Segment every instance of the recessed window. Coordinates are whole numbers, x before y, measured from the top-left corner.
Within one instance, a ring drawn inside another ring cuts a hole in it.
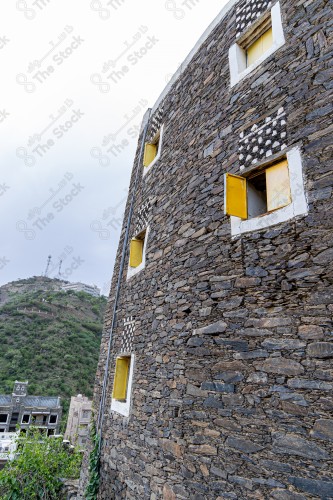
[[[142,263],[143,259],[143,253],[144,245],[146,234],[146,230],[145,230],[139,234],[134,238],[131,240],[130,245],[130,261],[129,263],[130,267],[135,268],[139,266]]]
[[[132,384],[133,380],[134,364],[134,354],[128,355],[124,355],[116,357],[116,362],[114,379],[112,397],[111,410],[116,412],[124,416],[129,416]]]
[[[91,415],[91,411],[89,410],[82,410],[82,418],[85,419],[89,419]]]
[[[257,38],[254,42],[250,44],[246,50],[246,66],[248,67],[255,63],[266,52],[270,49],[273,44],[273,32],[271,27]]]
[[[143,163],[144,167],[143,172],[144,177],[148,172],[158,160],[160,158],[162,146],[164,125],[162,126],[151,141],[145,143]]]
[[[129,257],[127,279],[128,279],[142,270],[145,266],[146,257],[145,257],[147,245],[149,228],[146,229],[137,234],[135,237],[130,240],[129,247]]]
[[[229,49],[229,60],[231,80],[231,88],[249,74],[262,63],[266,59],[285,43],[280,5],[278,1],[272,8],[272,9],[262,16],[247,29]]]
[[[49,419],[49,423],[52,424],[56,424],[57,422],[57,415],[50,415]]]
[[[286,206],[292,202],[291,197],[289,171],[287,160],[283,160],[263,170],[256,171],[247,177],[243,177],[231,174],[226,174],[226,214],[236,216],[242,219],[251,219]]]
[[[128,380],[130,364],[131,357],[118,357],[116,360],[116,366],[114,380],[113,393],[112,395],[113,399],[124,402],[126,401],[128,386]]]
[[[29,424],[30,420],[30,414],[24,414],[22,417],[22,424]]]
[[[6,423],[8,418],[8,414],[0,414],[0,423]]]
[[[248,176],[247,178],[231,174],[226,174],[226,214],[236,216],[242,219],[247,219],[254,218],[286,206],[292,202],[291,197],[289,171],[287,160],[283,160],[263,170],[256,171]]]
[[[305,215],[307,211],[307,205],[305,196],[300,152],[298,148],[293,148],[286,153],[286,157],[266,166],[262,166],[248,173],[246,177],[232,174],[225,174],[225,213],[231,216],[231,230],[233,236],[246,232],[261,229],[290,219],[299,215]]]

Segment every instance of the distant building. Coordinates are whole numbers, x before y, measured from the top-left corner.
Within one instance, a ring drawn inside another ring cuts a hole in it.
[[[62,408],[60,402],[60,397],[38,396],[32,396],[28,395],[28,382],[23,382],[15,381],[14,388],[12,395],[0,395],[0,440],[1,438],[1,433],[11,433],[16,432],[16,427],[18,424],[23,431],[28,429],[31,425],[47,431],[47,435],[53,435],[59,433],[60,422],[62,413]]]
[[[16,439],[18,434],[16,432],[14,433],[10,433],[2,432],[0,435],[0,470],[2,469],[7,461],[14,458],[14,454],[16,449]]]
[[[65,435],[65,439],[68,439],[71,443],[80,447],[84,449],[89,435],[89,424],[91,419],[92,407],[92,401],[85,397],[80,394],[77,396],[71,398],[69,413]]]
[[[100,295],[100,289],[95,285],[89,285],[79,282],[75,282],[77,283],[69,283],[62,286],[62,290],[67,291],[85,292],[95,297],[99,297]]]

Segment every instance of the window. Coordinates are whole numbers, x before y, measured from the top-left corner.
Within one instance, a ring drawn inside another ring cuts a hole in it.
[[[0,414],[0,423],[7,423],[8,415],[9,414]]]
[[[24,414],[22,417],[22,424],[29,424],[30,422],[30,414]]]
[[[82,418],[85,419],[89,419],[91,414],[90,410],[82,410]]]
[[[130,407],[131,391],[132,383],[133,379],[134,357],[134,353],[130,356],[123,355],[116,358],[116,362],[114,379],[112,397],[111,410],[115,411],[125,416],[129,416]]]
[[[248,30],[239,38],[235,44],[230,47],[229,52],[229,60],[231,80],[231,88],[249,74],[267,58],[285,43],[280,6],[278,1],[270,11],[254,22]]]
[[[249,172],[246,177],[232,174],[225,174],[225,213],[231,216],[231,225],[232,235],[241,234],[245,232],[264,228],[290,219],[298,215],[303,215],[307,213],[307,205],[304,190],[302,171],[301,156],[298,148],[294,148],[287,152],[286,157],[275,162]]]
[[[130,241],[130,261],[129,263],[130,267],[136,268],[137,267],[142,263],[143,259],[143,254],[144,244],[146,233],[146,229]]]
[[[290,184],[288,162],[284,160],[263,170],[255,171],[246,178],[231,174],[226,174],[226,211],[227,215],[231,215],[246,219],[257,217],[266,213],[283,207],[291,203]]]
[[[145,256],[148,238],[148,232],[149,228],[148,228],[138,234],[130,241],[129,248],[129,260],[127,278],[128,279],[142,270],[145,266]]]
[[[273,44],[273,34],[271,26],[270,28],[257,38],[246,50],[246,66],[248,67],[255,63],[266,51],[270,49]]]
[[[49,419],[49,423],[52,424],[56,424],[57,422],[57,415],[50,415]]]
[[[120,357],[116,359],[116,366],[114,380],[113,393],[112,397],[117,400],[126,401],[127,391],[127,387],[129,371],[130,363],[130,357]]]
[[[147,142],[145,143],[143,163],[144,167],[143,172],[144,177],[148,172],[158,160],[160,158],[162,145],[164,125],[160,129],[155,135],[151,142]]]

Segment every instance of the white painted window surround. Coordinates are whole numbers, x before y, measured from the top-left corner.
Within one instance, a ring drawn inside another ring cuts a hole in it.
[[[131,395],[132,391],[133,379],[135,359],[135,355],[132,353],[130,357],[131,358],[130,362],[130,366],[128,378],[127,390],[127,394],[126,401],[124,402],[119,401],[112,398],[111,407],[111,411],[118,413],[123,416],[128,417],[130,413]]]
[[[140,265],[136,267],[131,267],[128,262],[127,280],[139,273],[139,272],[145,268],[146,258],[146,252],[149,234],[149,225],[146,229],[146,231],[143,249],[142,261]]]
[[[159,136],[159,143],[158,150],[156,156],[152,162],[147,167],[143,167],[143,177],[145,177],[148,173],[150,171],[160,158],[162,149],[163,136],[164,130],[164,125],[162,125],[160,129],[157,133],[155,137],[152,142],[156,141]]]
[[[304,188],[301,154],[299,147],[295,147],[286,153],[288,163],[292,203],[286,206],[265,215],[246,220],[232,216],[230,217],[231,223],[231,235],[236,236],[247,232],[260,230],[289,220],[297,216],[308,214],[308,208]]]
[[[282,46],[285,44],[285,39],[283,29],[280,5],[279,1],[271,8],[271,18],[273,37],[273,44],[261,57],[250,66],[246,67],[246,51],[237,43],[232,45],[229,50],[229,61],[231,81],[231,87],[235,86],[235,85],[248,75],[256,68],[261,65],[264,60],[266,59]]]

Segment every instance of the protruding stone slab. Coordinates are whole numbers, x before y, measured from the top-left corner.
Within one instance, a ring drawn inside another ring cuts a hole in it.
[[[291,359],[286,358],[282,357],[278,357],[274,358],[270,358],[261,363],[256,364],[257,369],[269,373],[273,373],[292,376],[302,374],[304,370],[303,366],[298,362]]]
[[[224,333],[227,327],[227,324],[223,321],[219,321],[199,329],[197,329],[193,331],[193,335],[219,335],[220,333]]]
[[[278,433],[273,434],[273,446],[272,448],[274,453],[282,454],[299,456],[307,458],[314,460],[325,460],[330,458],[329,454],[323,449],[316,445],[315,442],[304,439],[297,435]]]
[[[229,436],[231,437],[228,437],[225,444],[230,447],[239,451],[250,454],[255,453],[264,449],[264,447],[255,443],[252,442],[252,441],[240,438],[233,437]]]

